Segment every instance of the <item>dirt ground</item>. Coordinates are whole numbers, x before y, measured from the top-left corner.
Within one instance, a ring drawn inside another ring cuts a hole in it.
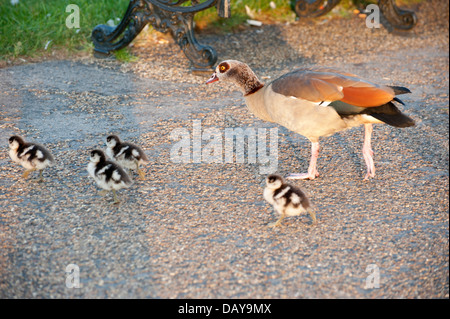
[[[204,85],[209,76],[192,75],[188,61],[175,43],[136,43],[134,50],[140,61],[127,64],[84,57],[0,68],[0,162],[0,298],[449,298],[449,68],[448,1],[430,1],[417,7],[419,23],[410,33],[389,33],[384,29],[368,29],[361,19],[337,19],[268,25],[228,35],[199,34],[198,41],[215,47],[221,60],[232,58],[247,62],[260,78],[269,81],[295,67],[317,65],[339,68],[379,83],[407,86],[413,93],[401,97],[406,105],[399,108],[416,120],[416,127],[399,129],[384,125],[375,125],[373,140],[376,178],[364,182],[365,165],[361,154],[363,127],[355,128],[321,140],[322,148],[318,163],[320,177],[312,181],[293,181],[308,194],[317,213],[318,225],[311,227],[308,215],[286,218],[283,227],[272,229],[266,225],[278,218],[262,197],[265,175],[262,154],[258,154],[256,161],[210,163],[189,153],[187,161],[179,163],[174,160],[173,151],[183,133],[191,143],[201,143],[201,150],[208,149],[208,130],[223,136],[228,128],[248,129],[271,141],[270,132],[276,132],[276,171],[283,175],[307,170],[311,146],[305,138],[276,125],[260,121],[247,110],[241,94],[234,86],[223,83]],[[111,133],[143,147],[151,162],[145,167],[146,181],[136,180],[132,188],[119,191],[120,205],[111,205],[112,195],[101,196],[86,170],[89,152],[95,148],[105,148],[105,137]],[[6,139],[14,133],[46,145],[56,158],[56,165],[44,171],[45,182],[37,184],[37,174],[24,181],[21,177],[23,169],[10,161]],[[78,266],[81,288],[71,288],[66,285],[72,264]],[[199,126],[204,136],[201,142],[194,132]]]

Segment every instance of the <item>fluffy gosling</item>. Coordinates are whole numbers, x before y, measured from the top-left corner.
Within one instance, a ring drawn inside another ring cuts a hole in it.
[[[132,185],[132,181],[125,171],[117,164],[111,161],[106,160],[105,154],[100,150],[93,150],[90,154],[90,161],[87,167],[87,170],[90,176],[95,180],[98,185],[106,191],[112,191],[114,198],[114,205],[120,202],[117,196],[116,191],[121,189],[130,187]]]
[[[30,173],[34,171],[39,170],[39,182],[43,182],[43,177],[42,173],[45,168],[53,165],[55,161],[51,153],[43,146],[39,144],[33,143],[25,142],[23,138],[19,136],[14,135],[9,138],[9,146],[10,148],[9,155],[13,161],[23,166],[27,170],[23,173],[22,177],[26,179]]]
[[[268,226],[273,227],[280,226],[283,219],[289,216],[296,216],[308,211],[314,226],[317,222],[315,214],[311,207],[310,202],[306,195],[300,188],[287,184],[281,176],[275,174],[271,174],[266,179],[266,186],[264,190],[264,197],[266,201],[270,203],[278,214],[280,214],[280,218],[275,222],[269,224]]]
[[[118,164],[127,169],[132,170],[136,170],[141,180],[145,180],[145,172],[140,169],[140,165],[148,163],[148,159],[146,155],[141,148],[134,144],[125,142],[121,142],[118,136],[114,135],[107,136],[106,143],[107,147],[106,151],[106,155],[117,162]]]

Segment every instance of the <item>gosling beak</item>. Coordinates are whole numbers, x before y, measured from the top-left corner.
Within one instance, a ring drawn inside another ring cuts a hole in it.
[[[207,83],[205,84],[209,84],[214,82],[219,81],[219,79],[216,74],[217,73],[213,73],[209,80],[205,82]]]

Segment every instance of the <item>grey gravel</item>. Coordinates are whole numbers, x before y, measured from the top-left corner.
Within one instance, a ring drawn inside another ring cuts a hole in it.
[[[449,298],[449,129],[449,98],[448,1],[431,1],[418,6],[419,23],[413,32],[393,35],[384,29],[367,29],[359,18],[306,21],[270,25],[225,35],[199,35],[199,41],[215,46],[221,59],[234,58],[247,62],[261,78],[273,78],[297,66],[318,64],[340,68],[380,83],[407,86],[413,93],[402,97],[406,104],[402,109],[418,122],[414,128],[398,129],[383,125],[375,126],[373,144],[377,174],[371,181],[363,181],[365,166],[361,153],[363,129],[357,128],[323,139],[318,165],[321,176],[316,180],[294,182],[308,194],[317,213],[318,225],[311,228],[308,215],[285,219],[283,228],[269,229],[266,224],[278,218],[262,197],[265,175],[259,174],[259,163],[224,164],[174,163],[170,160],[170,151],[175,142],[169,135],[176,129],[184,128],[192,132],[193,120],[201,120],[203,129],[215,127],[223,131],[226,127],[278,128],[278,174],[307,171],[310,144],[306,139],[281,127],[261,121],[249,113],[239,92],[230,84],[203,85],[209,75],[191,75],[189,63],[174,42],[135,47],[139,62],[125,64],[86,58],[30,64],[0,69],[0,142],[0,196],[0,298]],[[140,144],[152,163],[144,168],[148,178],[144,181],[137,179],[131,188],[119,191],[120,205],[111,205],[112,195],[101,196],[97,187],[87,174],[88,153],[92,148],[105,147],[105,138],[113,132],[124,140]],[[55,166],[44,171],[45,183],[36,183],[37,174],[26,180],[21,179],[22,168],[12,163],[8,156],[7,138],[14,133],[44,144],[51,150],[57,161]],[[80,269],[81,288],[66,288],[66,266],[76,264]],[[376,265],[380,275],[380,288],[365,287],[371,265]]]

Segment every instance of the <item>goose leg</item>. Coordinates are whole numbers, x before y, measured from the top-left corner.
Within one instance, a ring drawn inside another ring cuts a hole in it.
[[[112,189],[114,199],[114,203],[113,204],[115,205],[120,203],[120,201],[117,196],[116,191],[115,189]]]
[[[311,208],[307,209],[307,210],[312,220],[312,225],[316,225],[317,223],[316,215],[314,211]]]
[[[286,217],[285,216],[284,214],[281,214],[280,218],[275,222],[270,223],[269,222],[268,227],[274,227],[281,226],[281,224],[282,220]]]
[[[308,170],[308,173],[293,173],[287,176],[287,179],[314,179],[314,178],[319,176],[316,165],[319,154],[319,142],[312,142],[311,145],[311,155],[310,162]]]
[[[367,168],[367,172],[365,176],[364,180],[368,180],[370,177],[374,177],[375,175],[375,168],[373,158],[373,151],[371,148],[371,137],[373,129],[372,124],[365,124],[365,137],[363,146],[362,151],[363,155]]]
[[[136,160],[136,166],[137,172],[141,180],[145,180],[145,172],[140,169],[139,164]]]
[[[43,169],[39,170],[39,178],[38,182],[40,183],[44,181],[43,174],[43,170],[41,170]]]
[[[30,173],[36,170],[37,169],[29,169],[31,170],[27,170],[23,173],[22,177],[25,179],[27,179]]]

